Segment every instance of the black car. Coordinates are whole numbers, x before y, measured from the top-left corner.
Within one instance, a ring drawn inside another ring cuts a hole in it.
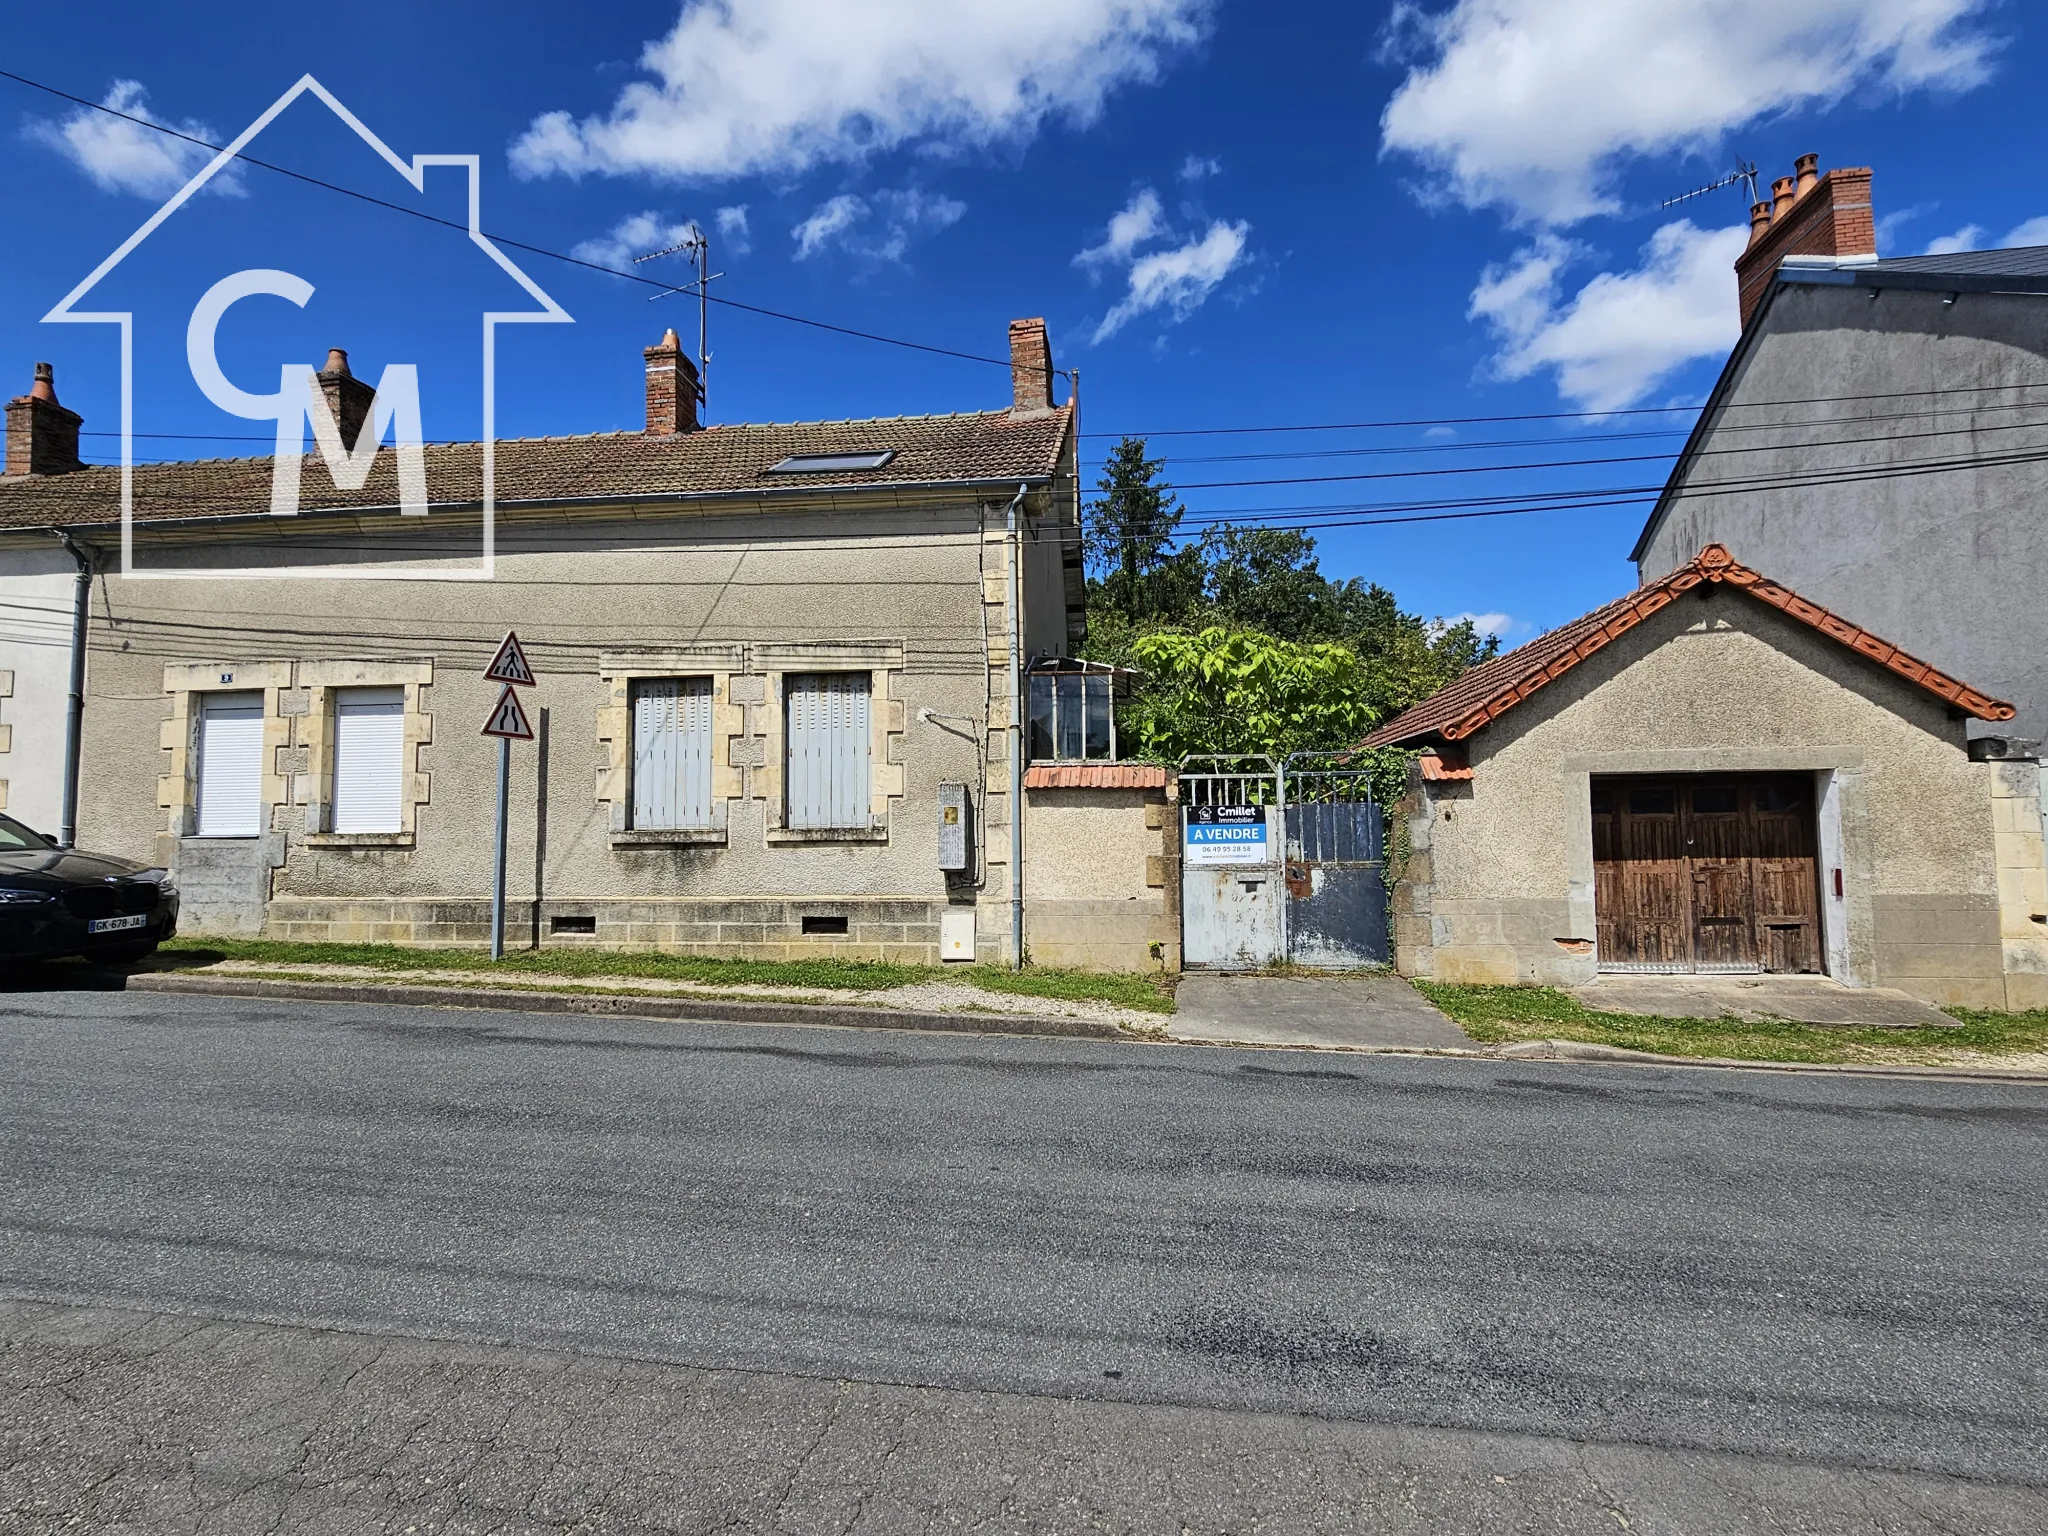
[[[0,963],[71,956],[120,965],[143,958],[175,933],[180,900],[172,873],[114,856],[65,849],[10,818],[0,814]]]

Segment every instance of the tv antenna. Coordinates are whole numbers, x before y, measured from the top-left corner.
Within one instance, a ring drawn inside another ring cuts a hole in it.
[[[1710,184],[1677,195],[1660,202],[1660,209],[1668,209],[1676,205],[1738,183],[1744,183],[1751,206],[1761,200],[1759,174],[1756,164],[1738,159],[1733,170]]]
[[[695,263],[697,276],[682,288],[668,288],[649,296],[650,302],[694,290],[699,298],[700,326],[698,361],[698,398],[700,405],[708,410],[708,283],[726,274],[710,272],[708,239],[700,227],[693,223],[689,227],[690,233],[683,241],[664,249],[633,258],[635,265],[674,255],[681,255]]]

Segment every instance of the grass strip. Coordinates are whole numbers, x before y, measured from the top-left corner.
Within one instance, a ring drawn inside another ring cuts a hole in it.
[[[2015,1014],[1950,1009],[1960,1027],[1937,1031],[1826,1027],[1783,1021],[1752,1022],[1731,1016],[1709,1019],[1618,1014],[1590,1009],[1554,988],[1462,985],[1416,981],[1415,987],[1475,1039],[1486,1044],[1559,1038],[1672,1055],[1775,1062],[1938,1064],[1953,1062],[1958,1052],[1973,1051],[1993,1055],[2048,1051],[2048,1011]]]
[[[473,972],[493,976],[657,979],[713,986],[757,986],[832,991],[886,991],[934,980],[967,984],[994,993],[1072,1001],[1096,1001],[1156,1013],[1172,1013],[1175,1005],[1162,977],[1027,967],[1019,972],[988,966],[947,967],[819,958],[781,962],[652,952],[585,949],[516,950],[494,963],[483,949],[359,943],[316,943],[278,940],[192,937],[170,940],[158,953],[181,968],[201,967],[227,960],[296,965],[345,965],[398,974],[432,970]]]

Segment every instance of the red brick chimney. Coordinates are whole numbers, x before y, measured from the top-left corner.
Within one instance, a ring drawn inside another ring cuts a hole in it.
[[[1870,196],[1871,168],[1837,168],[1821,176],[1816,154],[1805,154],[1795,162],[1794,175],[1774,180],[1771,200],[1752,205],[1750,243],[1736,263],[1741,321],[1746,327],[1783,260],[1792,256],[1875,259],[1875,226]]]
[[[370,419],[375,397],[374,388],[352,375],[345,350],[331,347],[325,367],[316,374],[328,408],[336,421],[343,446],[352,451],[364,426]]]
[[[4,471],[7,476],[61,474],[84,468],[77,449],[82,417],[57,403],[52,364],[38,361],[34,369],[34,380],[30,393],[7,402]]]
[[[1008,325],[1013,388],[1013,410],[1019,412],[1043,411],[1053,407],[1053,380],[1048,337],[1044,318],[1016,319]]]
[[[650,435],[672,435],[699,430],[697,411],[701,390],[696,363],[684,353],[675,329],[669,328],[659,343],[643,350],[646,363],[646,433]]]

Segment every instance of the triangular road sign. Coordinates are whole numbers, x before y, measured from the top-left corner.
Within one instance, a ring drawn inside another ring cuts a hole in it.
[[[508,631],[484,675],[485,679],[525,686],[534,685],[535,677],[515,632]]]
[[[519,695],[509,682],[504,688],[480,734],[519,740],[533,740],[534,733],[521,705]]]

